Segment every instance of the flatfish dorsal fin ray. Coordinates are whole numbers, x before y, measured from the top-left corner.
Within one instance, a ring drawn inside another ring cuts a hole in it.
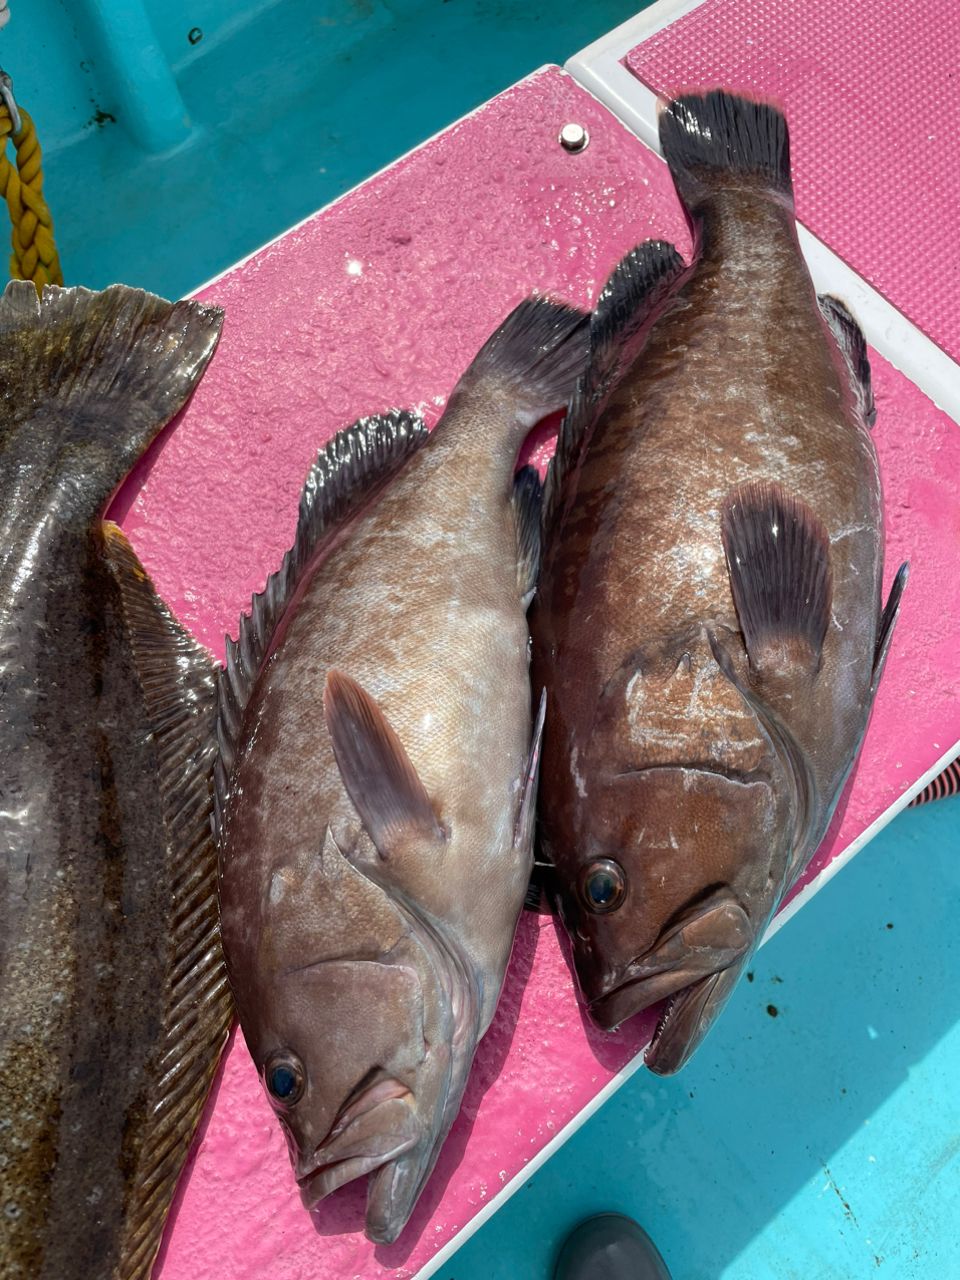
[[[216,752],[215,713],[215,667],[208,653],[184,630],[157,595],[151,581],[120,529],[108,522],[103,525],[106,558],[117,586],[145,705],[146,721],[156,752],[169,871],[170,931],[160,999],[161,1026],[136,1139],[129,1143],[130,1170],[119,1253],[121,1280],[147,1280],[161,1241],[164,1224],[230,1028],[233,1010],[221,948],[217,904],[216,851],[211,828],[213,764]]]

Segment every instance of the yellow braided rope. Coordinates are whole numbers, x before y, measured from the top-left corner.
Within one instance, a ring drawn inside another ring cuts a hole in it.
[[[20,107],[21,129],[16,135],[12,135],[12,123],[6,106],[0,103],[0,195],[6,200],[12,225],[12,252],[9,271],[13,278],[33,280],[40,294],[45,283],[62,285],[63,279],[53,235],[52,215],[42,195],[43,179],[41,152],[32,118]],[[16,164],[7,157],[6,142],[11,135],[16,149]]]

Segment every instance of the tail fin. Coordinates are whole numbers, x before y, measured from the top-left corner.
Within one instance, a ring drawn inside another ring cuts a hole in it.
[[[35,470],[39,486],[45,476],[60,478],[65,467],[76,471],[76,492],[83,494],[82,504],[98,511],[152,440],[185,403],[203,373],[218,340],[223,312],[188,300],[172,304],[146,292],[117,285],[98,293],[82,288],[46,287],[40,300],[31,282],[10,282],[0,300],[0,461],[10,457]]]
[[[552,412],[565,406],[589,360],[589,316],[576,309],[543,297],[532,297],[519,304],[484,345],[458,384],[458,391],[467,390],[482,382],[494,381],[509,387],[515,398],[518,424],[527,430]]]
[[[703,95],[683,95],[666,104],[659,117],[660,145],[679,193],[687,208],[692,208],[709,193],[720,189],[752,189],[774,192],[792,202],[788,125],[782,113],[772,106],[715,89]]]

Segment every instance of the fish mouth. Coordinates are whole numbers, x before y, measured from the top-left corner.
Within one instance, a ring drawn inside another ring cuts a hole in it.
[[[645,954],[628,964],[615,981],[588,1003],[591,1016],[604,1030],[613,1030],[630,1017],[665,999],[671,999],[671,1009],[689,992],[699,989],[702,983],[715,978],[743,960],[754,944],[755,933],[749,917],[740,904],[724,892],[713,894],[687,913]]]
[[[686,1064],[711,1024],[723,999],[717,988],[722,986],[729,990],[732,986],[730,969],[708,976],[688,985],[669,999],[661,1015],[650,1044],[645,1053],[645,1066],[658,1075],[672,1075]]]
[[[591,1018],[602,1030],[614,1031],[629,1019],[665,999],[674,998],[691,986],[689,975],[679,975],[674,972],[664,972],[656,974],[626,979],[608,993],[592,1000],[588,1007]]]
[[[410,1089],[394,1078],[386,1078],[378,1081],[350,1100],[337,1117],[328,1135],[308,1159],[299,1161],[296,1172],[302,1204],[309,1210],[334,1191],[354,1179],[371,1173],[410,1150],[419,1141],[420,1135]]]

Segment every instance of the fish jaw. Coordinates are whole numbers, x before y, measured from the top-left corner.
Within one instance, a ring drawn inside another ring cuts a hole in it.
[[[705,977],[685,988],[669,1001],[645,1054],[645,1065],[657,1075],[673,1075],[686,1064],[707,1033],[735,988],[750,953],[740,962],[723,971]]]
[[[395,1160],[416,1145],[421,1135],[410,1090],[398,1080],[386,1079],[372,1086],[350,1104],[338,1118],[324,1142],[307,1158],[297,1160],[296,1174],[303,1206],[310,1210],[328,1195],[349,1181],[373,1172],[386,1163]]]
[[[649,952],[633,961],[616,977],[604,983],[604,990],[588,1001],[591,1018],[603,1029],[613,1030],[629,1018],[654,1004],[725,970],[740,960],[753,948],[755,933],[749,916],[740,904],[727,894],[717,894],[671,928]]]
[[[398,1081],[386,1078],[370,1088],[342,1112],[327,1138],[308,1161],[298,1162],[297,1171],[302,1204],[311,1210],[333,1191],[359,1177],[369,1175],[365,1232],[373,1243],[392,1244],[403,1231],[438,1158],[440,1150],[459,1109],[475,1048],[475,1040],[467,1052],[454,1054],[447,1085],[434,1112],[434,1125],[427,1127],[417,1117],[415,1096]]]

